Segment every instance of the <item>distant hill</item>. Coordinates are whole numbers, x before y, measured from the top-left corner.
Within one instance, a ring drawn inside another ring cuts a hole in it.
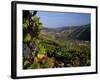
[[[91,27],[90,26],[92,25],[88,24],[87,25],[77,26],[71,26],[67,27],[69,26],[58,28],[43,28],[43,31],[46,35],[55,37],[57,39],[68,39],[79,40],[86,41],[90,41],[91,37]]]

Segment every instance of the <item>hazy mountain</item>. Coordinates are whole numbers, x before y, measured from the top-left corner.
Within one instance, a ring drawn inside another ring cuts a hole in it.
[[[88,24],[87,25],[77,26],[67,26],[59,28],[43,28],[43,32],[47,35],[52,36],[58,39],[73,39],[77,40],[90,41],[90,38],[91,34],[90,36],[91,32],[90,30],[91,30],[90,26],[92,25]]]

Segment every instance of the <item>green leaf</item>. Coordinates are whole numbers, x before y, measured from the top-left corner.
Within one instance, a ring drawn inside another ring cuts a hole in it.
[[[34,16],[33,19],[35,22],[39,22],[39,17],[38,16]]]
[[[45,50],[44,46],[41,45],[43,44],[39,44],[39,52],[37,53],[41,54],[45,54],[46,52],[46,48]]]
[[[30,66],[29,69],[36,69],[40,67],[40,64],[38,62],[34,61]]]
[[[22,25],[24,26],[22,27],[27,29],[28,27],[26,23],[25,23]]]
[[[42,25],[38,25],[38,29],[41,30],[42,29]]]
[[[26,42],[31,40],[31,35],[28,33],[25,38],[24,41]]]
[[[46,61],[45,63],[40,66],[43,68],[49,68],[50,66],[48,62]]]

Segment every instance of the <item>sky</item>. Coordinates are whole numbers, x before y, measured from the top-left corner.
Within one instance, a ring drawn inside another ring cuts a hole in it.
[[[51,28],[65,27],[66,25],[66,27],[69,26],[76,26],[81,25],[90,24],[91,20],[90,22],[91,18],[90,20],[91,15],[88,13],[79,13],[65,12],[50,12],[42,11],[38,11],[36,15],[40,17],[40,21],[42,22],[44,27]]]

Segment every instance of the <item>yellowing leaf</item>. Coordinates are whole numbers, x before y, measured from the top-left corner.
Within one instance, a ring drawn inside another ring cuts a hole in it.
[[[39,54],[36,56],[40,59],[42,59],[44,56],[44,54]]]

